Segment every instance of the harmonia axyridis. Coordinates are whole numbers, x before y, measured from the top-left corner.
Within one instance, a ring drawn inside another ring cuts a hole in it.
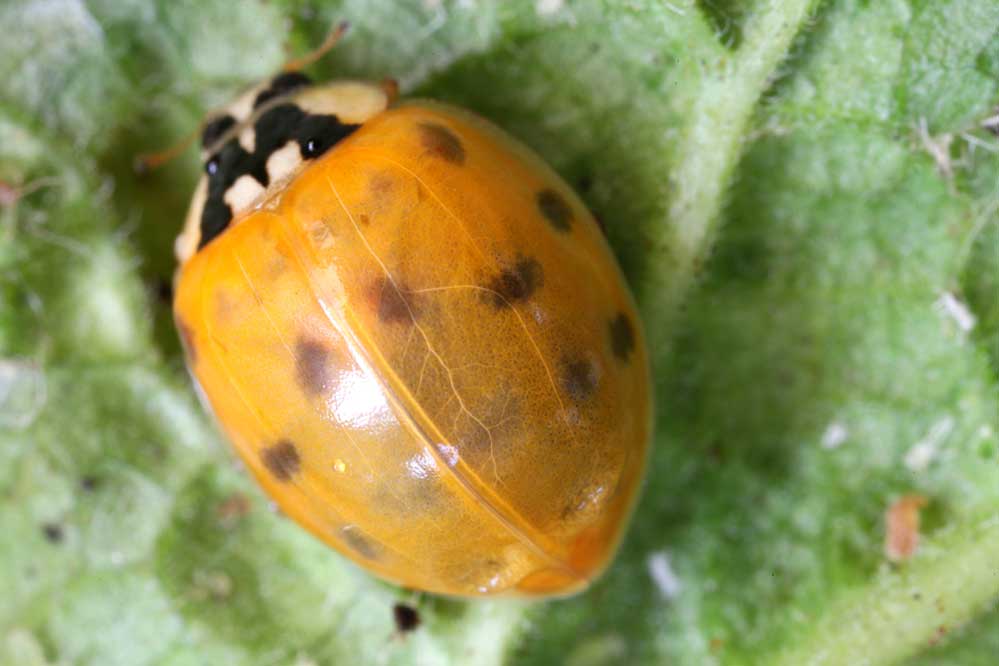
[[[634,303],[599,227],[572,190],[536,156],[480,117],[429,100],[395,104],[392,86],[345,81],[314,85],[298,71],[287,71],[244,94],[205,124],[202,138],[204,170],[178,242],[174,314],[192,376],[248,468],[284,512],[329,545],[377,575],[408,587],[452,595],[562,595],[581,590],[603,570],[613,555],[640,486],[650,435],[650,383],[647,355]]]

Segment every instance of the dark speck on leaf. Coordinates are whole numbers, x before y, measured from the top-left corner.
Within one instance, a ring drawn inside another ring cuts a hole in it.
[[[57,544],[62,542],[64,537],[64,532],[62,526],[54,523],[49,523],[42,526],[43,533],[45,537],[50,543]]]
[[[162,303],[167,304],[171,303],[173,298],[173,290],[171,282],[168,279],[160,278],[156,280],[154,288],[157,300]]]
[[[419,627],[421,623],[421,619],[418,610],[404,603],[396,603],[393,607],[393,616],[398,631],[405,633],[412,631]]]

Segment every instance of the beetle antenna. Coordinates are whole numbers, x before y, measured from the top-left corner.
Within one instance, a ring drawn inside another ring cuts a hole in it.
[[[342,21],[333,27],[324,40],[316,49],[305,55],[287,62],[283,67],[283,71],[292,72],[300,70],[314,63],[322,57],[332,49],[349,29],[349,21]]]
[[[134,170],[138,173],[143,174],[155,169],[179,156],[200,136],[204,123],[202,122],[193,132],[165,150],[139,155],[134,160]],[[332,49],[349,29],[349,22],[342,21],[331,29],[324,40],[317,48],[301,57],[288,61],[281,70],[288,72],[298,71],[316,62]]]
[[[161,166],[171,161],[180,155],[200,136],[204,124],[202,121],[195,130],[171,146],[163,150],[152,153],[141,154],[136,156],[133,163],[133,167],[136,173],[140,174],[144,174]]]

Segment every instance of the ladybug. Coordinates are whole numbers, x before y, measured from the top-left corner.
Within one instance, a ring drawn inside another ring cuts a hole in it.
[[[313,83],[295,67],[288,67],[207,119],[201,136],[203,171],[175,249],[178,262],[173,308],[188,367],[201,395],[256,480],[284,513],[327,544],[377,576],[406,587],[450,595],[567,595],[585,588],[610,562],[638,495],[652,429],[649,362],[633,297],[595,220],[572,190],[532,152],[480,117],[445,104],[422,100],[398,102],[392,85],[350,81]]]

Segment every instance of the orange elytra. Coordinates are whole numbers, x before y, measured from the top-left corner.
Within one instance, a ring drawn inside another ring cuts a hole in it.
[[[281,510],[323,541],[374,574],[403,586],[450,595],[565,595],[581,590],[607,566],[623,533],[643,476],[652,423],[648,358],[634,301],[597,223],[571,189],[534,154],[486,121],[463,110],[430,101],[395,102],[392,85],[345,81],[314,85],[298,71],[288,70],[252,89],[206,122],[202,135],[204,169],[183,232],[176,241],[175,315],[190,371],[203,397],[246,465]]]

